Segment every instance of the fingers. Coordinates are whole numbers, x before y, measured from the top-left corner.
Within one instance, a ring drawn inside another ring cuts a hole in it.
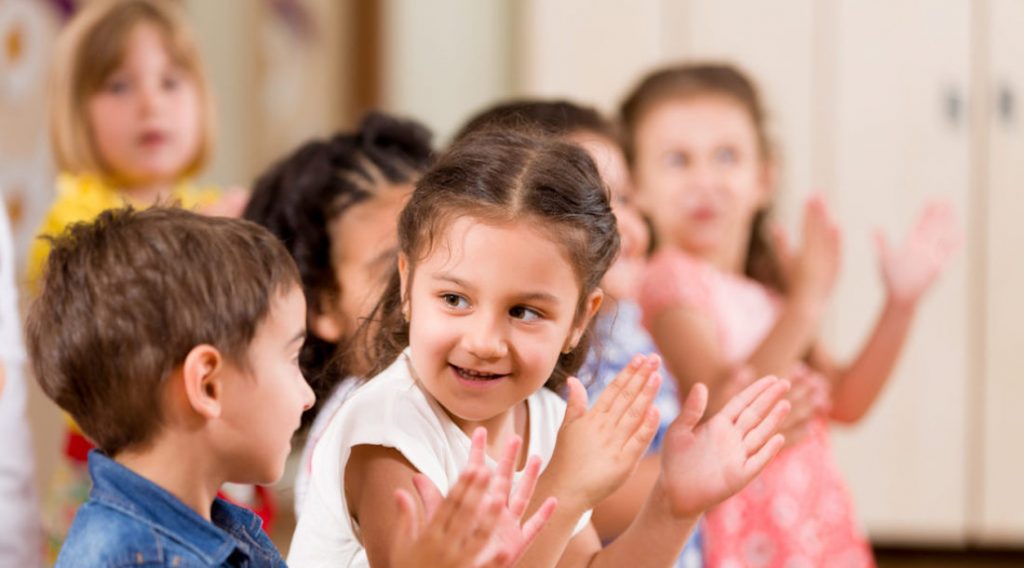
[[[705,413],[708,400],[708,388],[702,383],[696,383],[691,389],[676,420],[690,430],[696,427]]]
[[[485,462],[485,457],[487,434],[486,428],[478,427],[474,431],[471,440],[471,445],[469,458],[464,471],[474,468],[480,468],[484,466]]]
[[[525,469],[514,495],[510,499],[508,508],[511,514],[517,519],[522,517],[536,487],[541,468],[541,459],[537,456],[531,456],[528,461]]]
[[[761,447],[765,445],[772,436],[777,433],[779,428],[784,420],[790,409],[790,405],[788,401],[783,400],[774,404],[767,416],[745,435],[743,439],[744,447],[746,448],[748,455],[755,454]]]
[[[744,465],[743,474],[744,479],[743,484],[745,485],[762,471],[769,461],[776,456],[785,443],[785,438],[780,434],[775,434],[771,439],[758,450],[754,455],[749,458]]]
[[[628,434],[635,432],[645,417],[648,411],[652,406],[654,400],[661,386],[661,378],[659,374],[655,373],[648,379],[630,405],[625,408],[617,423],[617,428],[621,431]]]
[[[647,360],[645,356],[639,354],[634,356],[626,367],[621,370],[611,382],[607,386],[594,404],[594,410],[598,412],[609,412],[614,402],[619,398],[619,394],[623,388],[634,376]]]
[[[441,505],[444,499],[443,495],[439,492],[434,484],[425,476],[421,474],[418,474],[413,476],[413,483],[416,490],[424,507],[424,515],[427,520],[432,519]],[[463,476],[470,475],[476,475],[470,470],[464,470]]]
[[[523,546],[518,552],[521,553],[536,537],[547,522],[551,517],[557,506],[557,500],[553,497],[548,497],[541,506],[522,526]]]
[[[736,424],[739,431],[744,436],[764,420],[774,406],[785,394],[789,389],[788,381],[778,380],[760,392],[742,411],[736,420]],[[787,401],[786,406],[788,411],[789,404]]]
[[[499,501],[503,506],[507,503],[511,492],[512,480],[519,452],[522,442],[520,436],[513,436],[507,444],[504,452],[498,464],[495,474],[492,479],[491,487],[489,492],[492,498]]]
[[[767,376],[760,379],[744,389],[738,394],[730,399],[720,412],[719,414],[731,422],[735,422],[745,408],[758,396],[780,380],[773,376]]]
[[[567,406],[563,420],[563,424],[579,419],[587,412],[587,396],[586,391],[581,382],[575,377],[569,377],[566,384],[568,392],[567,401]]]
[[[459,524],[460,519],[471,518],[475,514],[484,498],[491,478],[489,470],[470,469],[463,472],[458,481],[441,504],[433,518],[427,521],[447,533],[453,532],[453,524]],[[422,491],[421,486],[427,483],[433,486],[426,478],[413,477],[418,491]]]
[[[645,409],[643,403],[643,398],[638,403],[638,399],[645,391],[645,387],[660,365],[660,357],[652,355],[645,358],[640,366],[632,370],[628,369],[619,375],[613,382],[619,381],[625,373],[629,373],[607,410],[609,416],[613,419],[613,423],[618,424],[626,413],[632,409],[635,413],[637,408],[644,408],[638,412],[641,418]]]
[[[403,489],[397,489],[394,495],[398,511],[398,516],[396,524],[398,529],[395,536],[395,545],[403,544],[407,545],[417,539],[419,535],[419,523],[417,517],[417,513],[415,504],[411,495]]]
[[[638,428],[627,437],[622,448],[622,459],[634,462],[640,458],[650,445],[653,438],[657,432],[659,424],[659,411],[653,407],[649,407],[646,412]]]

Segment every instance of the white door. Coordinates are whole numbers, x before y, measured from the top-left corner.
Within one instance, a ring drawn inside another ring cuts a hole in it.
[[[962,223],[968,219],[970,197],[970,130],[967,94],[970,74],[970,34],[971,6],[969,0],[949,0],[939,3],[922,0],[851,0],[835,4],[832,42],[835,55],[832,142],[834,184],[830,193],[844,229],[844,264],[827,326],[832,350],[846,361],[858,351],[884,299],[871,235],[874,227],[882,227],[893,239],[902,239],[924,201],[938,196],[952,201]],[[920,308],[918,319],[896,372],[869,417],[851,431],[834,430],[838,459],[851,485],[860,514],[875,541],[956,543],[965,537],[968,496],[968,412],[971,382],[969,348],[972,331],[966,250],[962,252]]]

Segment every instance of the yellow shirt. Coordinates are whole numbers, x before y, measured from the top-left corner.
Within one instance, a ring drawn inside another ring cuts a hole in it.
[[[90,174],[73,175],[69,174],[59,174],[57,181],[57,197],[40,227],[32,244],[28,260],[27,276],[30,289],[34,292],[38,292],[38,282],[51,247],[49,240],[38,237],[58,235],[71,224],[92,220],[105,210],[123,207],[129,204],[139,207],[148,206],[130,201],[126,196],[108,185],[98,177]],[[199,188],[184,180],[173,188],[169,202],[177,202],[183,207],[189,209],[210,205],[220,197],[220,190],[213,187]]]

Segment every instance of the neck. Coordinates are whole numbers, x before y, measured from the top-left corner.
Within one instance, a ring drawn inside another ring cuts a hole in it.
[[[171,195],[174,185],[172,181],[158,181],[158,182],[135,184],[130,185],[126,184],[121,186],[121,192],[132,201],[139,204],[149,206],[168,199]]]
[[[143,449],[125,450],[117,454],[115,461],[166,490],[206,520],[210,520],[211,508],[217,493],[225,479],[224,473],[203,457],[202,452],[197,452],[194,441],[170,436],[164,436]]]
[[[745,266],[747,259],[750,229],[746,228],[738,231],[730,238],[726,239],[721,243],[704,247],[683,246],[682,248],[692,255],[707,261],[721,271],[730,274],[743,275],[745,271]]]

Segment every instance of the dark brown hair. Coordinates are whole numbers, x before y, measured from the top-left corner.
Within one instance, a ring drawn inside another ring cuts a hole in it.
[[[399,249],[409,260],[410,274],[414,274],[416,262],[429,254],[454,218],[469,216],[490,223],[532,222],[565,246],[581,290],[577,318],[583,314],[586,298],[596,287],[618,252],[619,237],[606,190],[589,155],[577,146],[565,143],[540,133],[533,134],[520,131],[485,130],[468,136],[456,142],[420,180],[409,202],[401,214],[398,227]],[[402,292],[397,269],[392,275],[387,288],[371,319],[381,324],[373,345],[374,375],[387,367],[408,344],[408,326],[402,316]],[[573,351],[561,355],[545,386],[558,390],[586,359],[591,335],[592,322]]]
[[[455,142],[474,133],[486,130],[515,130],[524,129],[542,132],[553,137],[565,138],[578,133],[595,134],[606,138],[618,146],[622,143],[616,127],[593,108],[582,106],[566,100],[524,100],[520,99],[498,104],[482,111],[474,116],[463,126],[455,137]]]
[[[31,307],[26,326],[28,345],[36,376],[44,392],[75,419],[86,435],[110,456],[126,448],[146,443],[161,425],[162,384],[195,346],[206,343],[219,349],[231,361],[245,368],[248,348],[259,324],[268,314],[275,295],[300,282],[296,265],[276,237],[256,224],[236,219],[206,217],[181,209],[156,207],[142,212],[130,208],[104,211],[93,223],[76,223],[55,239],[44,269],[41,292]]]
[[[330,253],[341,244],[332,242],[330,224],[344,215],[351,207],[379,195],[388,185],[412,183],[426,170],[433,158],[430,131],[418,122],[400,119],[376,111],[365,116],[357,130],[338,134],[327,140],[311,140],[273,166],[258,179],[244,214],[245,218],[265,226],[281,240],[298,265],[309,314],[322,314],[327,310],[327,301],[342,294]],[[309,333],[300,355],[300,365],[317,398],[317,403],[303,414],[303,428],[310,423],[337,384],[349,376],[351,367],[347,355],[353,353],[352,337],[344,338],[340,346]]]
[[[702,97],[721,97],[732,100],[747,112],[754,127],[762,160],[773,160],[773,154],[766,126],[766,114],[756,87],[746,74],[732,65],[702,63],[674,66],[654,71],[642,79],[621,104],[620,117],[623,129],[623,144],[627,160],[633,168],[636,164],[636,132],[642,120],[651,109],[666,101]],[[770,207],[765,207],[755,213],[752,225],[744,270],[747,276],[779,292],[785,292],[785,282],[777,257],[765,233],[770,213]]]

